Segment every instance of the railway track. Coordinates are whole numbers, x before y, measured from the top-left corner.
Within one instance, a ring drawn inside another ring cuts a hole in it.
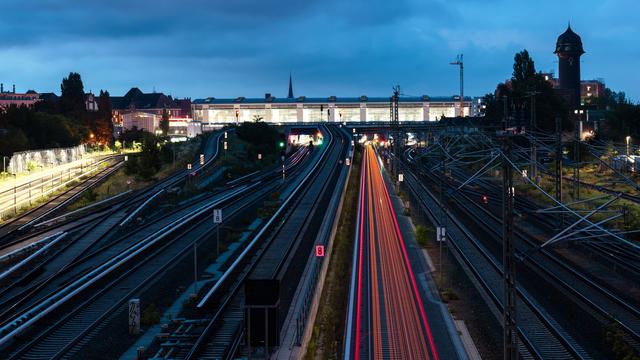
[[[518,285],[517,308],[518,335],[520,339],[519,350],[524,359],[573,358],[590,359],[590,357],[564,329],[550,316],[541,307],[522,287]],[[476,236],[455,217],[450,212],[446,212],[447,230],[450,245],[457,259],[474,280],[488,305],[492,308],[495,316],[500,320],[502,311],[502,266],[486,248],[478,241]],[[436,197],[430,190],[426,188],[413,172],[405,167],[405,181],[414,198],[418,199],[418,203],[433,222],[439,226],[442,218],[441,209]]]
[[[54,212],[48,211],[47,216],[41,216],[21,226],[20,234],[17,233],[17,229],[4,236],[0,237],[0,249],[14,248],[22,244],[29,244],[44,235],[59,231],[71,231],[85,227],[95,226],[100,221],[100,217],[96,217],[92,222],[85,219],[95,217],[94,214],[101,213],[108,209],[112,210],[117,209],[121,211],[133,211],[151,197],[160,192],[174,187],[185,182],[187,177],[191,174],[196,174],[209,167],[218,159],[222,142],[222,133],[212,134],[208,142],[203,144],[202,151],[207,154],[207,160],[203,166],[196,161],[191,171],[183,169],[157,183],[135,192],[130,192],[96,204],[53,218],[46,219]]]
[[[264,181],[248,179],[246,183],[236,184],[213,198],[206,199],[175,212],[170,221],[157,221],[150,224],[162,224],[161,228],[146,225],[144,230],[140,231],[133,244],[123,249],[107,245],[97,249],[71,264],[77,273],[68,280],[61,280],[62,286],[53,286],[53,290],[27,309],[17,312],[3,328],[1,341],[11,349],[13,358],[44,358],[72,356],[102,330],[107,320],[122,312],[123,308],[118,306],[127,300],[129,295],[144,291],[177,262],[181,261],[195,244],[210,236],[210,228],[207,215],[214,206],[222,206],[230,216],[253,203],[272,187],[263,187]],[[43,332],[38,332],[28,326],[39,321],[47,314],[53,314],[56,321]],[[13,341],[23,332],[34,336],[34,341],[24,343]]]
[[[85,191],[99,184],[123,165],[123,159],[119,156],[114,156],[102,160],[92,166],[99,170],[95,174],[89,175],[84,181],[72,181],[71,174],[65,183],[72,185],[55,194],[42,203],[23,213],[0,224],[0,249],[11,245],[16,242],[9,239],[14,233],[23,231],[35,223],[61,210],[70,203],[74,201]],[[53,189],[62,187],[64,180],[60,179],[57,185],[51,185],[52,189],[46,191],[48,192],[54,191]],[[26,190],[25,194],[19,196],[24,197],[31,198],[30,190]],[[101,168],[103,164],[110,163],[113,159],[115,162],[112,166]],[[43,189],[41,193],[45,193]]]
[[[585,273],[577,270],[564,259],[553,251],[543,249],[539,249],[540,240],[528,232],[527,228],[518,227],[515,232],[516,237],[519,241],[516,246],[522,257],[527,259],[525,264],[544,279],[548,281],[565,296],[579,305],[595,318],[604,327],[609,326],[612,321],[620,326],[628,334],[627,341],[637,348],[638,335],[640,314],[636,306],[618,295],[606,284]],[[482,231],[489,233],[495,240],[493,252],[495,257],[499,258],[501,233],[501,219],[487,209],[488,205],[482,205],[475,198],[479,198],[479,194],[493,194],[494,198],[498,198],[496,186],[485,180],[477,180],[475,184],[483,189],[480,192],[466,189],[454,193],[453,197],[462,215],[470,219],[474,219]],[[542,229],[547,229],[551,234],[556,233],[549,223],[553,224],[558,221],[547,214],[542,218],[537,218],[534,227]],[[529,216],[535,205],[525,199],[517,199],[516,208]],[[422,171],[421,176],[431,176]]]
[[[32,269],[15,282],[0,288],[0,302],[5,305],[0,308],[5,312],[8,308],[7,298],[14,300],[15,293],[8,297],[7,294],[14,288],[22,288],[21,292],[25,293],[37,288],[51,276],[63,270],[83,257],[89,249],[98,247],[103,242],[116,238],[111,245],[116,245],[126,238],[126,234],[116,237],[125,230],[130,233],[131,229],[123,229],[123,223],[119,220],[126,219],[133,214],[139,213],[153,196],[151,195],[162,192],[184,180],[184,173],[180,172],[154,185],[142,190],[122,200],[117,197],[120,202],[112,205],[94,207],[89,205],[87,212],[82,209],[74,211],[80,217],[77,221],[77,216],[63,215],[61,222],[55,222],[54,226],[43,226],[36,230],[35,234],[30,234],[30,238],[22,241],[29,243],[29,239],[37,239],[40,235],[64,231],[71,235],[65,243],[40,262],[32,264]],[[217,158],[221,134],[215,135],[209,143],[209,147],[215,146],[215,152],[203,166],[195,169],[197,171],[212,164]],[[29,287],[23,288],[19,280],[27,280],[33,280]],[[143,228],[133,229],[134,234]],[[167,213],[168,216],[174,213],[178,210]]]
[[[245,318],[244,304],[246,300],[245,282],[261,262],[274,266],[281,271],[287,271],[290,257],[300,254],[307,258],[308,253],[300,242],[299,237],[313,220],[307,219],[303,221],[293,220],[294,216],[305,218],[310,211],[309,206],[317,196],[311,193],[325,193],[318,186],[324,189],[327,169],[336,169],[336,161],[344,156],[348,139],[342,139],[334,129],[327,129],[331,141],[325,142],[325,148],[318,161],[310,166],[293,186],[291,191],[278,210],[261,229],[253,236],[244,249],[206,293],[198,304],[204,317],[189,321],[188,335],[196,340],[179,346],[171,346],[169,341],[157,352],[154,358],[180,358],[191,359],[203,357],[216,358],[231,358],[236,354],[245,336],[244,322]],[[290,286],[297,282],[295,275],[286,275],[291,277]],[[289,297],[285,294],[282,301],[288,301]],[[302,246],[302,251],[296,251],[297,246]],[[177,336],[184,329],[177,329]],[[272,342],[273,347],[279,345]]]

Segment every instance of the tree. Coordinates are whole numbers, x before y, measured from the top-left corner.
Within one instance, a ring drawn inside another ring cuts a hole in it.
[[[84,89],[80,74],[71,72],[68,77],[63,79],[61,86],[60,107],[61,112],[66,115],[71,115],[79,118],[86,112],[85,101],[84,97],[85,97]]]
[[[24,106],[19,107],[11,106],[4,112],[0,114],[0,127],[8,129],[7,141],[13,144],[20,144],[11,146],[13,152],[30,149],[38,149],[73,146],[78,145],[83,138],[86,138],[87,133],[87,129],[76,122],[64,116],[38,112]],[[25,136],[28,141],[24,142]],[[14,135],[17,139],[12,139]]]
[[[531,81],[531,80],[536,74],[534,61],[529,55],[528,51],[525,49],[515,55],[513,68],[512,79],[514,85],[518,84],[525,84]]]
[[[138,174],[145,179],[151,179],[155,173],[159,170],[161,165],[160,152],[158,138],[153,134],[145,132],[143,137],[142,146],[142,150],[139,161],[139,169]]]
[[[248,143],[247,154],[249,159],[255,159],[258,153],[265,155],[268,154],[272,154],[276,152],[278,144],[282,141],[286,144],[286,138],[280,140],[280,135],[276,128],[264,122],[244,122],[236,130],[236,135],[242,140]]]
[[[520,125],[529,126],[531,119],[531,96],[535,96],[535,108],[537,128],[546,131],[555,131],[555,118],[560,115],[563,119],[563,127],[567,129],[567,108],[563,101],[554,91],[551,85],[540,72],[536,72],[534,60],[530,56],[527,50],[523,50],[514,56],[513,72],[510,81],[498,84],[494,95],[489,93],[484,97],[486,106],[485,114],[489,123],[496,124],[502,124],[504,117],[505,100],[509,117],[516,119],[511,125]]]
[[[121,140],[125,142],[125,145],[129,145],[130,146],[134,141],[139,142],[141,142],[146,132],[144,130],[140,129],[139,129],[135,126],[134,126],[130,129],[125,129],[122,133],[120,137]]]
[[[161,131],[164,136],[167,136],[169,132],[169,119],[170,117],[168,112],[166,108],[163,111],[161,119],[159,125]]]
[[[100,90],[98,105],[98,111],[96,115],[96,136],[98,142],[107,145],[111,145],[113,142],[113,134],[112,111],[111,105],[109,97],[109,92]]]
[[[12,128],[8,129],[7,133],[0,135],[0,156],[11,156],[15,152],[24,151],[29,149],[29,141],[24,132],[20,129]]]

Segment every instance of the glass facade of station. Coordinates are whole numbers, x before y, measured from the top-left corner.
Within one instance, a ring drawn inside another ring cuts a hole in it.
[[[223,124],[254,121],[259,118],[263,121],[273,123],[323,122],[367,122],[390,121],[390,107],[389,98],[348,98],[348,102],[333,98],[315,99],[306,99],[302,97],[295,99],[285,99],[269,100],[240,98],[236,99],[207,99],[195,100],[192,105],[192,112],[195,121],[199,121],[205,124]],[[424,96],[409,100],[400,98],[398,115],[400,121],[437,121],[443,117],[450,118],[460,114],[460,102],[454,97],[443,97],[435,99]],[[463,116],[478,116],[478,106],[474,100],[465,98],[463,110]]]

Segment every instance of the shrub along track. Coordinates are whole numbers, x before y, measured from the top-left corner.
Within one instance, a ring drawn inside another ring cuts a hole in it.
[[[350,270],[355,232],[355,222],[356,218],[360,176],[361,148],[356,147],[355,151],[352,171],[348,183],[338,227],[334,241],[334,250],[330,261],[312,334],[305,356],[306,359],[331,359],[340,358],[343,348],[344,328],[347,308]]]

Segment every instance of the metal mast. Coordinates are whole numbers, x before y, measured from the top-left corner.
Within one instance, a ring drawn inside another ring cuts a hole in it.
[[[459,116],[462,117],[464,116],[464,71],[463,54],[458,54],[455,61],[450,63],[451,65],[455,65],[459,66],[459,71],[460,91],[460,103]]]
[[[400,85],[393,86],[393,94],[390,100],[390,110],[391,128],[391,132],[393,135],[393,150],[394,156],[392,168],[394,174],[394,178],[397,177],[397,173],[398,161],[400,149],[400,135],[399,122],[398,107],[400,92]]]
[[[530,132],[531,152],[530,157],[531,165],[531,179],[537,182],[537,156],[536,141],[536,137],[535,133],[537,128],[536,109],[536,95],[540,93],[536,91],[532,91],[528,93],[531,99],[531,105]]]
[[[562,148],[562,137],[561,118],[556,116],[556,132],[557,136],[556,143],[555,176],[555,193],[557,202],[562,202],[563,193],[562,184],[562,155],[563,157]],[[559,222],[560,220],[559,228],[562,228],[564,225],[564,212],[560,213]]]
[[[518,356],[516,316],[516,260],[514,255],[513,222],[513,203],[514,191],[512,173],[512,168],[509,161],[512,149],[512,143],[511,134],[506,133],[503,140],[502,169],[503,180],[502,199],[503,243],[503,265],[504,279],[503,344],[503,359],[516,360]]]
[[[506,360],[517,360],[518,356],[516,313],[516,261],[514,251],[514,247],[513,230],[514,226],[513,217],[514,196],[513,177],[513,170],[511,166],[510,160],[512,152],[512,137],[516,135],[510,128],[511,124],[505,107],[504,120],[504,130],[498,134],[502,141],[502,175],[503,179],[502,188],[502,209],[503,271],[503,358]]]

